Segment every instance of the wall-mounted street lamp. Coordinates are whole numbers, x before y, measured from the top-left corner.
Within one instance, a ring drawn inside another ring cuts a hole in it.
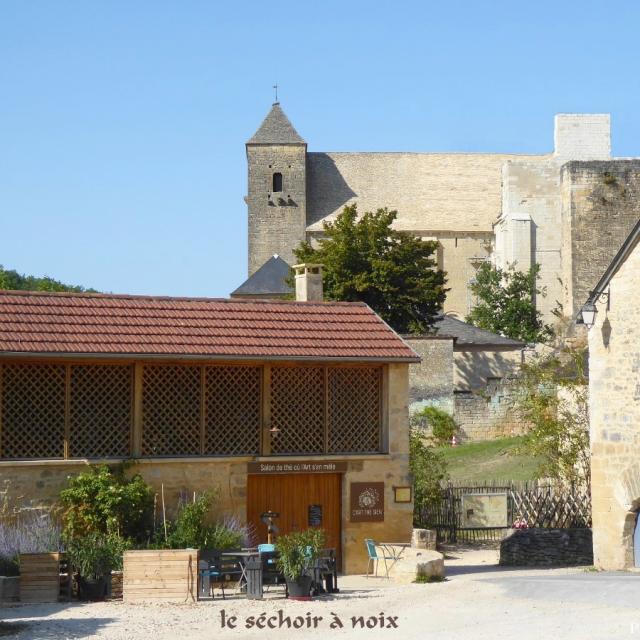
[[[598,302],[604,302],[606,299],[606,309],[609,310],[610,306],[610,290],[603,292],[601,292],[594,297],[592,292],[587,302],[582,307],[577,318],[577,324],[584,324],[589,329],[594,325],[598,310],[595,303]]]

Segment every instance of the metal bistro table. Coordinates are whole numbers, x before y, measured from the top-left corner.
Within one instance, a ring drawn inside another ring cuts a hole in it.
[[[399,560],[400,560],[405,550],[412,545],[409,543],[387,542],[376,542],[376,545],[384,549],[385,555],[389,555],[393,561],[392,566]]]

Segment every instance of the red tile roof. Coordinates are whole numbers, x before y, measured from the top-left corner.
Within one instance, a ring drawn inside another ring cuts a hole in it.
[[[414,351],[364,303],[308,302],[177,298],[116,295],[9,291],[0,291],[0,355],[8,353],[180,356],[252,359],[330,359],[419,361]]]

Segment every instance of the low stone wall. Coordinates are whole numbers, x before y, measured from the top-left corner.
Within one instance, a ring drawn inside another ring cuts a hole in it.
[[[592,533],[591,529],[556,529],[532,528],[516,530],[501,542],[500,549],[500,565],[507,566],[576,566],[593,564],[593,554]]]

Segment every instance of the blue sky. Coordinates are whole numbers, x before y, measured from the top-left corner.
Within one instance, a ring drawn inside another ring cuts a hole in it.
[[[24,273],[46,275],[105,291],[144,294],[225,296],[246,278],[246,170],[244,144],[261,122],[273,99],[271,86],[278,81],[282,106],[312,150],[349,150],[547,152],[552,149],[555,112],[611,112],[614,155],[640,155],[640,4],[634,1],[602,2],[399,1],[394,3],[342,1],[293,2],[131,1],[0,0],[0,264]]]

